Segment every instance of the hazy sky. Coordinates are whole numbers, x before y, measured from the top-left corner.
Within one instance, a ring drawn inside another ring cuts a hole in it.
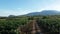
[[[19,15],[26,14],[32,12],[38,12],[42,10],[56,10],[60,11],[60,0],[0,0],[0,16],[4,16],[13,15]]]

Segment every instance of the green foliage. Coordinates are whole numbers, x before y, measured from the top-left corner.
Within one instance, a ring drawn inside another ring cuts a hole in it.
[[[19,16],[15,17],[17,16],[13,17],[1,17],[0,20],[0,34],[20,34],[19,31],[16,31],[19,26],[20,28],[20,25],[24,25],[28,23],[30,21],[28,20],[33,20],[33,19],[37,20],[38,25],[44,29],[46,33],[47,32],[59,32],[60,24],[60,16],[31,16],[33,17],[29,16],[25,16],[17,17]]]
[[[18,17],[20,18],[8,18],[0,19],[0,33],[3,34],[16,34],[18,33],[14,31],[17,30],[18,27],[20,27],[20,25],[25,25],[28,21],[26,17],[20,17],[22,18]]]
[[[48,19],[44,17],[46,19],[41,18],[43,19],[38,19],[37,21],[40,27],[42,27],[45,31],[46,32],[59,32],[60,24],[60,19],[56,19],[58,18],[56,17],[55,16],[53,20],[52,17],[48,18]]]

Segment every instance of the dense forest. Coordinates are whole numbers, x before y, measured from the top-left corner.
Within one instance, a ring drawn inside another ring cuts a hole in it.
[[[0,34],[19,34],[21,33],[17,30],[18,28],[19,27],[28,23],[29,23],[29,20],[34,20],[32,19],[36,20],[37,24],[41,27],[39,28],[43,28],[44,30],[44,32],[51,32],[49,33],[54,32],[59,32],[60,24],[60,16],[59,15],[55,15],[53,16],[19,16],[9,17],[11,16],[7,17],[0,17]]]

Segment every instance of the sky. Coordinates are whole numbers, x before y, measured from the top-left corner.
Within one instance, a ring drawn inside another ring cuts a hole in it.
[[[4,16],[13,15],[22,15],[33,12],[39,12],[43,10],[56,10],[60,11],[60,0],[0,0],[0,16]]]

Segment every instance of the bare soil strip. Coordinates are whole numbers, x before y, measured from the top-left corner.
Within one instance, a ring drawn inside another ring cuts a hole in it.
[[[29,23],[24,26],[21,27],[23,28],[20,28],[20,34],[44,34],[40,32],[42,31],[41,30],[38,25],[36,21],[37,20],[31,20],[33,21],[29,21],[31,22]]]

